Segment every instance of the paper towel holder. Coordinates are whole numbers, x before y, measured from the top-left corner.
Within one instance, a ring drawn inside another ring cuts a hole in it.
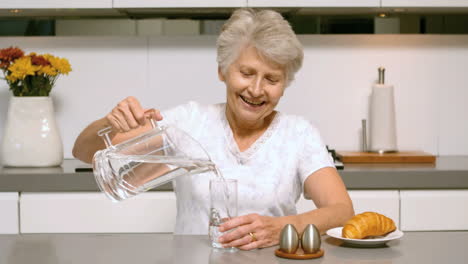
[[[385,68],[381,66],[378,69],[378,81],[373,87],[371,98],[370,114],[369,119],[370,122],[369,133],[367,133],[367,125],[363,119],[362,127],[363,131],[362,138],[363,143],[362,147],[364,152],[372,152],[381,154],[386,153],[393,153],[397,152],[395,110],[393,90],[393,86],[385,84]],[[370,134],[370,145],[367,140],[368,134]],[[382,109],[388,110],[384,112]],[[378,106],[385,106],[383,108]],[[377,115],[379,118],[375,119]]]

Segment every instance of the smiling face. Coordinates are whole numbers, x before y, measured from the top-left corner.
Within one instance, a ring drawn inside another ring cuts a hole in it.
[[[227,115],[240,125],[253,126],[262,124],[265,119],[271,115],[283,94],[286,82],[286,76],[284,67],[267,60],[260,55],[254,47],[248,46],[242,50],[238,58],[230,65],[225,73],[219,72],[219,77],[221,81],[225,82],[227,90]]]

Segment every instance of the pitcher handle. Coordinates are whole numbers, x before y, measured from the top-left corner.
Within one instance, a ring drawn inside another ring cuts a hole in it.
[[[109,136],[109,134],[112,130],[112,126],[108,126],[98,131],[97,134],[99,136],[102,138],[106,146],[106,148],[110,148],[114,147]],[[152,118],[149,119],[153,130],[154,129],[158,127],[156,121]]]

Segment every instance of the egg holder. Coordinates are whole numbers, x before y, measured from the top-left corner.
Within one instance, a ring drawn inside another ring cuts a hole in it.
[[[321,239],[320,234],[318,230],[315,225],[311,224],[307,225],[303,233],[300,238],[298,233],[292,224],[287,224],[282,230],[280,234],[280,245],[279,249],[275,250],[275,255],[278,257],[290,259],[310,259],[322,257],[324,254],[324,250],[320,248],[321,244]]]

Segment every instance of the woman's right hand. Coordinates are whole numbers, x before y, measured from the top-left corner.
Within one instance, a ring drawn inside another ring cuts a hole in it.
[[[144,109],[136,98],[132,96],[130,96],[119,102],[105,118],[112,127],[113,131],[120,133],[124,133],[145,126],[149,118],[153,118],[154,120],[159,121],[163,119],[159,111],[155,109]]]

